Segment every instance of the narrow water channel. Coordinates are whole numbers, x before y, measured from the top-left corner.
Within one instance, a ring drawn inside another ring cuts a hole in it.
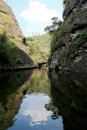
[[[85,74],[74,74],[66,73],[68,74],[60,73],[56,73],[53,69],[53,71],[49,73],[45,70],[35,70],[33,71],[28,71],[9,73],[0,74],[0,130],[52,130],[83,130],[81,129],[87,130],[87,79],[87,75]]]
[[[23,98],[22,102],[18,111],[18,112],[13,119],[14,121],[14,125],[8,128],[8,130],[30,130],[48,130],[48,129],[52,130],[56,129],[54,130],[60,129],[58,130],[63,130],[62,116],[59,116],[58,113],[58,108],[55,106],[54,105],[51,99],[51,92],[50,94],[51,89],[51,85],[46,71],[42,70],[34,70],[30,78],[29,79],[29,85],[28,83],[26,84],[30,86],[29,87],[26,93]]]

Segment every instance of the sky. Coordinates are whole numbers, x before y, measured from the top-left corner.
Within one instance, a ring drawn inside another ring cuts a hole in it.
[[[8,4],[11,8],[16,17],[17,20],[22,31],[25,36],[28,36],[38,34],[43,34],[44,32],[44,28],[50,25],[51,23],[51,18],[54,17],[59,17],[57,18],[62,19],[63,5],[62,6],[63,0],[3,0],[8,3]]]

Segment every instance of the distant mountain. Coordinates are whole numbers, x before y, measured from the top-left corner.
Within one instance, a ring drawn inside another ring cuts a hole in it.
[[[50,35],[48,33],[43,35],[38,35],[30,37],[27,38],[27,45],[29,46],[30,50],[30,54],[34,62],[37,63],[35,62],[47,61],[50,54],[50,47],[51,39],[52,39]]]

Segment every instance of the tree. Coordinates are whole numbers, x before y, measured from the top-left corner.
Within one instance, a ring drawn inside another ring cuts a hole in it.
[[[59,17],[54,17],[50,20],[52,21],[52,25],[48,26],[43,30],[46,32],[53,32],[57,29],[59,29],[57,28],[61,25],[62,21],[57,18]]]
[[[26,45],[27,45],[26,42],[26,38],[24,36],[23,40],[23,44]]]

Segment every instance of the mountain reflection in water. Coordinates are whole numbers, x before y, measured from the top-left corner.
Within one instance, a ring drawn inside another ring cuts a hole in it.
[[[66,73],[56,73],[54,70],[49,73],[43,70],[34,70],[33,72],[29,71],[27,71],[12,73],[0,74],[0,84],[1,88],[0,95],[0,130],[29,130],[59,130],[87,130],[87,83],[86,78],[87,80],[87,74],[70,73],[64,74]]]
[[[29,79],[29,88],[26,95],[24,97],[22,103],[18,112],[14,118],[14,124],[13,126],[8,128],[8,130],[14,130],[18,129],[25,130],[31,129],[29,130],[48,130],[48,129],[52,130],[56,129],[54,130],[60,129],[58,130],[63,130],[62,116],[58,115],[58,110],[56,106],[54,106],[53,102],[51,100],[51,92],[50,94],[51,86],[50,81],[48,77],[47,72],[39,70],[35,70]]]

